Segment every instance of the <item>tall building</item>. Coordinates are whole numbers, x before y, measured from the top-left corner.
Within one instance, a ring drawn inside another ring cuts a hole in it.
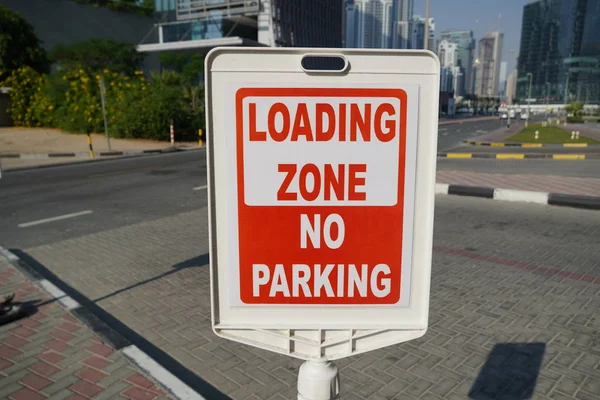
[[[286,47],[342,47],[344,3],[340,1],[302,0],[289,1],[285,0],[219,0],[218,2],[202,0],[154,0],[156,25],[158,32],[158,43],[144,43],[138,46],[138,50],[144,52],[179,50],[207,51],[216,46],[235,45]]]
[[[392,10],[393,4],[392,0],[355,0],[346,6],[347,23],[346,36],[346,47],[355,48],[389,48],[391,37],[391,31],[393,16]]]
[[[412,27],[413,5],[413,0],[394,0],[392,8],[393,16],[391,32],[391,39],[390,48],[401,48],[405,49],[410,48],[412,40]]]
[[[493,97],[497,96],[499,84],[500,67],[503,41],[503,34],[499,32],[487,32],[482,39],[479,40],[478,57],[475,62],[476,68],[475,94],[484,97]]]
[[[418,15],[414,15],[412,22],[412,26],[411,49],[424,49],[425,29],[425,18]],[[433,17],[430,17],[428,27],[429,32],[429,36],[428,49],[435,52],[437,49],[435,38],[435,22]]]
[[[411,20],[413,4],[413,0],[348,0],[346,4],[346,47],[361,48],[409,48],[411,41]]]
[[[463,93],[473,93],[473,85],[474,81],[473,76],[473,63],[476,43],[471,30],[456,30],[452,31],[442,31],[440,38],[442,40],[449,40],[457,44],[457,51],[458,65],[463,68],[464,72],[462,88],[460,88]]]
[[[539,0],[524,6],[518,65],[519,76],[516,97],[523,99],[528,98],[529,80],[528,74],[531,74],[531,97],[543,102],[549,93],[549,102],[562,103],[579,100],[589,103],[600,103],[600,0]]]
[[[464,96],[464,68],[461,67],[458,62],[458,44],[447,39],[442,39],[438,45],[438,56],[440,60],[441,70],[442,75],[449,80],[449,84],[443,83],[440,88],[447,89],[444,91],[454,92],[455,96]]]
[[[498,94],[501,98],[504,97],[506,90],[507,71],[507,67],[508,63],[506,61],[502,61],[500,65],[499,82]]]
[[[437,53],[442,67],[453,67],[458,65],[458,49],[457,44],[452,41],[446,39],[442,39],[439,44]]]
[[[512,104],[512,100],[515,98],[516,92],[516,86],[517,82],[518,72],[517,70],[513,70],[509,75],[506,82],[506,95],[505,95],[508,104]]]

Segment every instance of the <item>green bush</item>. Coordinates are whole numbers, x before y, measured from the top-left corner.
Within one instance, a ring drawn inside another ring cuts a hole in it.
[[[42,126],[41,122],[36,118],[35,106],[33,105],[35,95],[40,89],[44,82],[44,76],[35,71],[34,69],[28,66],[24,66],[13,71],[9,77],[2,82],[1,86],[10,87],[10,106],[8,111],[15,126],[22,126],[29,127]]]
[[[197,129],[203,128],[203,113],[194,111],[188,104],[184,89],[180,83],[180,78],[177,74],[167,73],[160,77],[157,77],[141,90],[131,91],[126,92],[117,105],[119,111],[115,116],[110,127],[111,131],[116,137],[129,138],[145,138],[159,140],[169,140],[169,126],[173,121],[178,141],[187,140],[197,140]]]
[[[104,128],[99,83],[102,76],[105,84],[106,111],[109,131],[112,137],[123,138],[142,138],[169,141],[169,126],[173,121],[177,141],[196,141],[198,129],[204,129],[204,120],[203,89],[198,86],[191,86],[182,75],[172,71],[166,71],[161,75],[154,75],[150,81],[145,78],[141,71],[136,71],[132,77],[105,69],[95,74],[82,67],[71,68],[48,75],[41,75],[29,67],[23,67],[14,72],[3,84],[11,88],[11,116],[17,126],[41,126],[59,128],[68,132],[77,133],[102,132]]]

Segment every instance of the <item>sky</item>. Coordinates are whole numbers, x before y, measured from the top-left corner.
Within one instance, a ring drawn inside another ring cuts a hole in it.
[[[532,0],[430,0],[430,16],[434,18],[437,39],[441,31],[459,29],[472,29],[477,42],[488,31],[501,31],[504,35],[502,61],[507,61],[507,76],[516,66],[516,58],[519,48],[523,6],[534,1]],[[425,16],[425,0],[414,0],[413,14]],[[515,54],[511,54],[510,50],[514,50]]]

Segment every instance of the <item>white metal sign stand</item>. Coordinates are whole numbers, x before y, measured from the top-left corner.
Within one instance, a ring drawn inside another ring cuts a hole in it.
[[[339,399],[340,387],[338,371],[332,361],[421,337],[427,331],[432,247],[438,112],[439,60],[429,51],[228,47],[211,50],[206,59],[206,99],[212,322],[214,332],[220,337],[305,360],[298,374],[298,398],[302,400],[322,400]]]

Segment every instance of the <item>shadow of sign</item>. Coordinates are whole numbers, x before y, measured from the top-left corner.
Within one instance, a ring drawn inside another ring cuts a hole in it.
[[[495,345],[479,374],[468,395],[470,399],[481,400],[501,399],[506,400],[523,400],[532,398],[546,347],[545,343],[501,343]]]

